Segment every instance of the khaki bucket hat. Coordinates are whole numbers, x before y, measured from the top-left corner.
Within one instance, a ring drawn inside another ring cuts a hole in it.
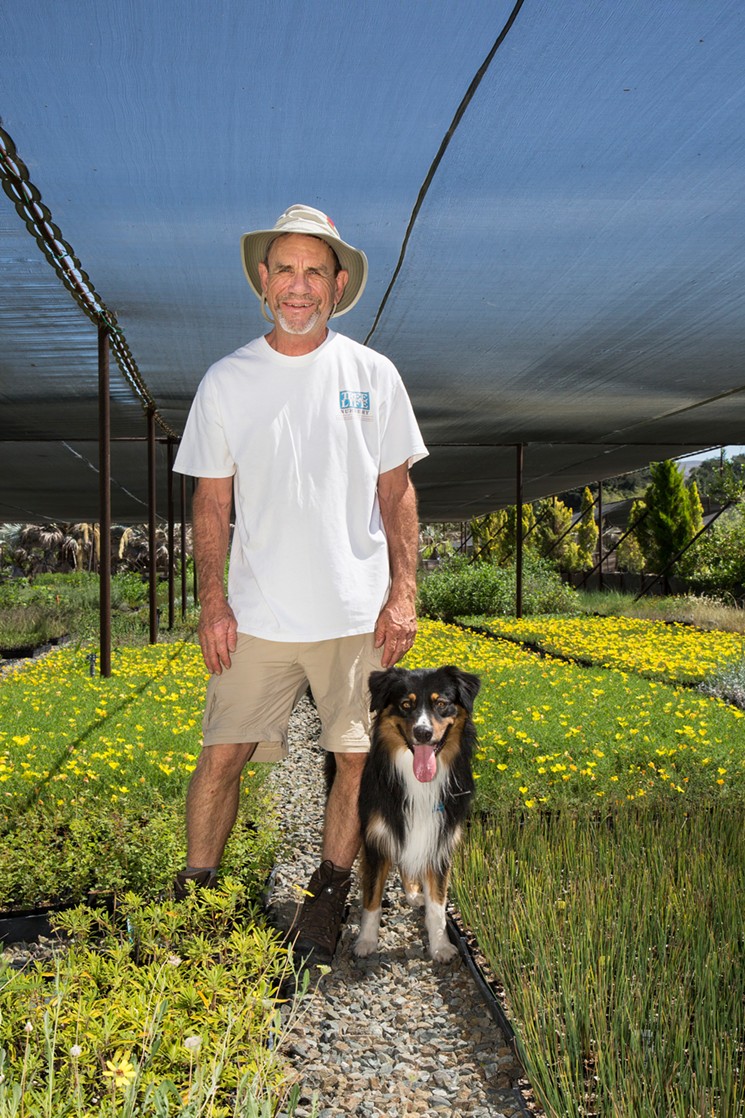
[[[349,279],[342,297],[335,310],[334,317],[344,314],[354,306],[362,294],[366,284],[368,271],[368,262],[364,253],[343,241],[331,219],[319,210],[300,204],[294,204],[279,217],[273,229],[255,231],[244,234],[241,239],[243,267],[250,286],[258,298],[262,299],[262,288],[258,265],[265,260],[269,246],[274,239],[283,234],[296,233],[314,236],[324,240],[336,254],[341,268],[349,273]]]

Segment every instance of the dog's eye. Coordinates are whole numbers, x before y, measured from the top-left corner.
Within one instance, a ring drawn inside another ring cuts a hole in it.
[[[447,699],[443,698],[438,698],[435,704],[437,711],[443,712],[447,710],[451,704]]]
[[[405,711],[411,711],[413,704],[410,699],[403,699],[400,704],[401,709]]]

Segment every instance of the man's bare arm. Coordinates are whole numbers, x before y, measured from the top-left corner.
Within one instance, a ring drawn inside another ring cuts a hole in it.
[[[389,597],[378,618],[375,630],[375,646],[383,648],[382,665],[387,668],[399,661],[412,645],[416,634],[416,572],[418,552],[418,517],[415,491],[409,476],[408,465],[404,464],[380,475],[378,481],[378,495],[382,520],[387,539],[391,574],[391,585]]]
[[[224,578],[229,540],[233,485],[233,477],[223,478],[200,478],[193,498],[192,515],[194,553],[198,579],[200,605],[199,638],[206,666],[210,672],[220,674],[223,667],[229,668],[231,664],[230,653],[235,651],[237,635],[237,621],[225,597]]]

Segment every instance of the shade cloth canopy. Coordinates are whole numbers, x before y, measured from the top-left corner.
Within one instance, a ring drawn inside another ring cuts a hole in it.
[[[745,8],[736,0],[514,1],[386,0],[205,4],[195,0],[30,0],[4,8],[0,121],[56,223],[120,327],[166,428],[180,434],[198,381],[211,362],[267,329],[241,269],[240,235],[270,225],[289,204],[303,202],[329,213],[345,239],[367,252],[371,270],[364,296],[337,328],[387,354],[402,372],[432,456],[414,469],[423,519],[461,520],[515,501],[515,444],[524,444],[526,501],[701,448],[743,441],[745,324]],[[96,519],[96,446],[97,330],[67,293],[4,193],[0,197],[0,521]],[[143,404],[112,367],[113,517],[123,523],[146,518],[147,460],[144,437]]]

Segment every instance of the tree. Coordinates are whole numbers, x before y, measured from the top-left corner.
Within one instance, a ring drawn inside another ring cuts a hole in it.
[[[724,457],[706,459],[691,471],[691,480],[695,481],[701,497],[716,504],[721,504],[728,500],[739,500],[745,490],[745,455],[740,454],[734,456],[731,460]]]
[[[687,487],[692,536],[697,534],[704,527],[703,514],[703,506],[701,501],[697,484],[695,479],[690,481]]]
[[[577,547],[570,530],[572,522],[572,510],[559,497],[555,496],[538,502],[537,525],[535,531],[540,556],[548,558],[555,565],[566,570],[572,569],[572,564],[576,557]]]
[[[507,510],[501,509],[494,512],[472,519],[470,524],[475,560],[494,563],[500,565],[506,561],[512,550],[512,542],[509,535]]]
[[[651,465],[651,481],[645,496],[645,502],[649,511],[646,522],[651,542],[651,552],[649,556],[658,573],[665,571],[665,582],[672,562],[691,540],[694,534],[691,513],[691,500],[685,485],[682,471],[674,461],[666,460]]]
[[[643,500],[638,499],[633,502],[629,516],[628,525],[630,529],[620,543],[616,552],[618,567],[622,570],[634,573],[639,573],[643,571],[645,566],[645,551],[642,545],[644,522],[643,518],[646,511],[646,506]]]
[[[580,569],[591,569],[595,562],[595,552],[597,545],[599,532],[594,515],[594,501],[590,489],[586,486],[582,494],[580,509],[580,517],[577,527],[577,542],[579,554]]]

